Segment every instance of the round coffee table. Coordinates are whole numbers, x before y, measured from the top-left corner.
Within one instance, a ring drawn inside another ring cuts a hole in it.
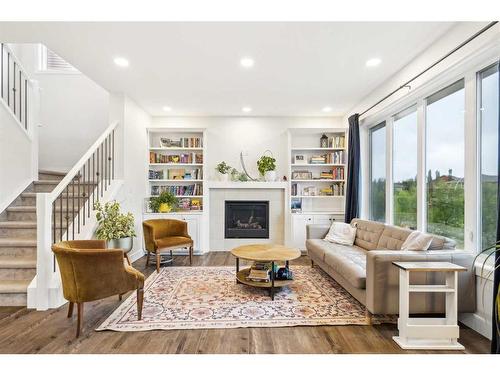
[[[276,262],[285,262],[285,267],[289,268],[289,261],[300,257],[301,253],[299,249],[286,247],[282,245],[266,244],[251,244],[237,247],[231,250],[232,255],[236,257],[236,281],[243,284],[255,287],[265,288],[269,288],[271,299],[274,300],[274,296],[275,288],[285,286],[291,284],[294,280],[275,280],[274,267]],[[249,280],[246,280],[251,268],[239,269],[239,260],[242,259],[257,262],[270,262],[272,271],[269,283]]]

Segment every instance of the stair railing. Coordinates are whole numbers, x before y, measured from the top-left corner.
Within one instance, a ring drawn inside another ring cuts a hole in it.
[[[32,80],[12,51],[6,43],[0,43],[0,96],[8,108],[25,131],[28,131],[29,125],[31,92],[33,89],[32,84]]]
[[[50,193],[40,193],[36,195],[37,223],[37,265],[36,288],[36,303],[37,309],[49,309],[49,290],[57,271],[55,257],[51,250],[52,244],[65,240],[74,240],[92,214],[94,203],[100,199],[108,189],[115,178],[115,131],[118,123],[111,124],[69,172]]]

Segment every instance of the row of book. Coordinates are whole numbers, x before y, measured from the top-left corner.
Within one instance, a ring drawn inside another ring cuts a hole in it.
[[[162,137],[161,136],[160,141],[162,147],[167,148],[181,148],[179,147],[188,148],[199,148],[203,147],[203,143],[202,138],[198,137],[185,137],[178,139],[174,139]]]
[[[337,182],[325,187],[311,186],[306,186],[299,189],[297,183],[292,184],[291,189],[291,193],[292,197],[295,196],[344,196],[344,182]]]
[[[193,184],[191,185],[175,185],[177,186],[169,185],[155,185],[151,186],[151,195],[156,196],[165,191],[167,191],[177,196],[198,196],[203,195],[203,189],[201,184]]]
[[[337,136],[334,136],[328,137],[328,148],[345,148],[345,136],[341,135]]]
[[[330,178],[336,180],[344,180],[345,177],[344,172],[345,171],[343,167],[334,167],[328,174],[329,177],[325,177],[328,178]],[[321,172],[321,175],[323,175],[323,172]]]
[[[149,180],[160,180],[164,179],[177,180],[202,180],[202,169],[191,169],[193,170],[179,169],[157,170],[149,169]]]
[[[310,164],[344,164],[345,162],[345,152],[343,151],[335,151],[330,153],[319,155],[313,155],[310,159]]]
[[[151,151],[150,150],[150,155],[149,159],[151,164],[158,163],[173,163],[171,164],[181,163],[185,164],[187,163],[191,164],[192,163],[203,164],[203,154],[199,153],[184,153],[171,155],[171,154],[167,155]]]
[[[250,281],[261,282],[269,282],[270,280],[270,274],[272,266],[272,263],[268,262],[254,262],[250,269],[249,273],[246,279]]]
[[[202,210],[202,203],[200,199],[190,198],[180,198],[178,206],[179,210],[184,211],[197,211]]]

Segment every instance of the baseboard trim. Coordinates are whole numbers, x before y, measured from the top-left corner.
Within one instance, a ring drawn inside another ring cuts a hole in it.
[[[491,322],[482,317],[476,313],[461,313],[458,320],[463,324],[485,337],[490,340],[492,339],[492,329]]]

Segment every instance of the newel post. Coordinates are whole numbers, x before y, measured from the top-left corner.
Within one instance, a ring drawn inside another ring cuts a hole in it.
[[[37,260],[36,283],[36,310],[47,310],[49,307],[49,291],[51,284],[53,269],[53,256],[51,248],[52,239],[51,234],[52,229],[51,225],[52,221],[52,203],[50,193],[38,193],[36,196],[37,222]]]

